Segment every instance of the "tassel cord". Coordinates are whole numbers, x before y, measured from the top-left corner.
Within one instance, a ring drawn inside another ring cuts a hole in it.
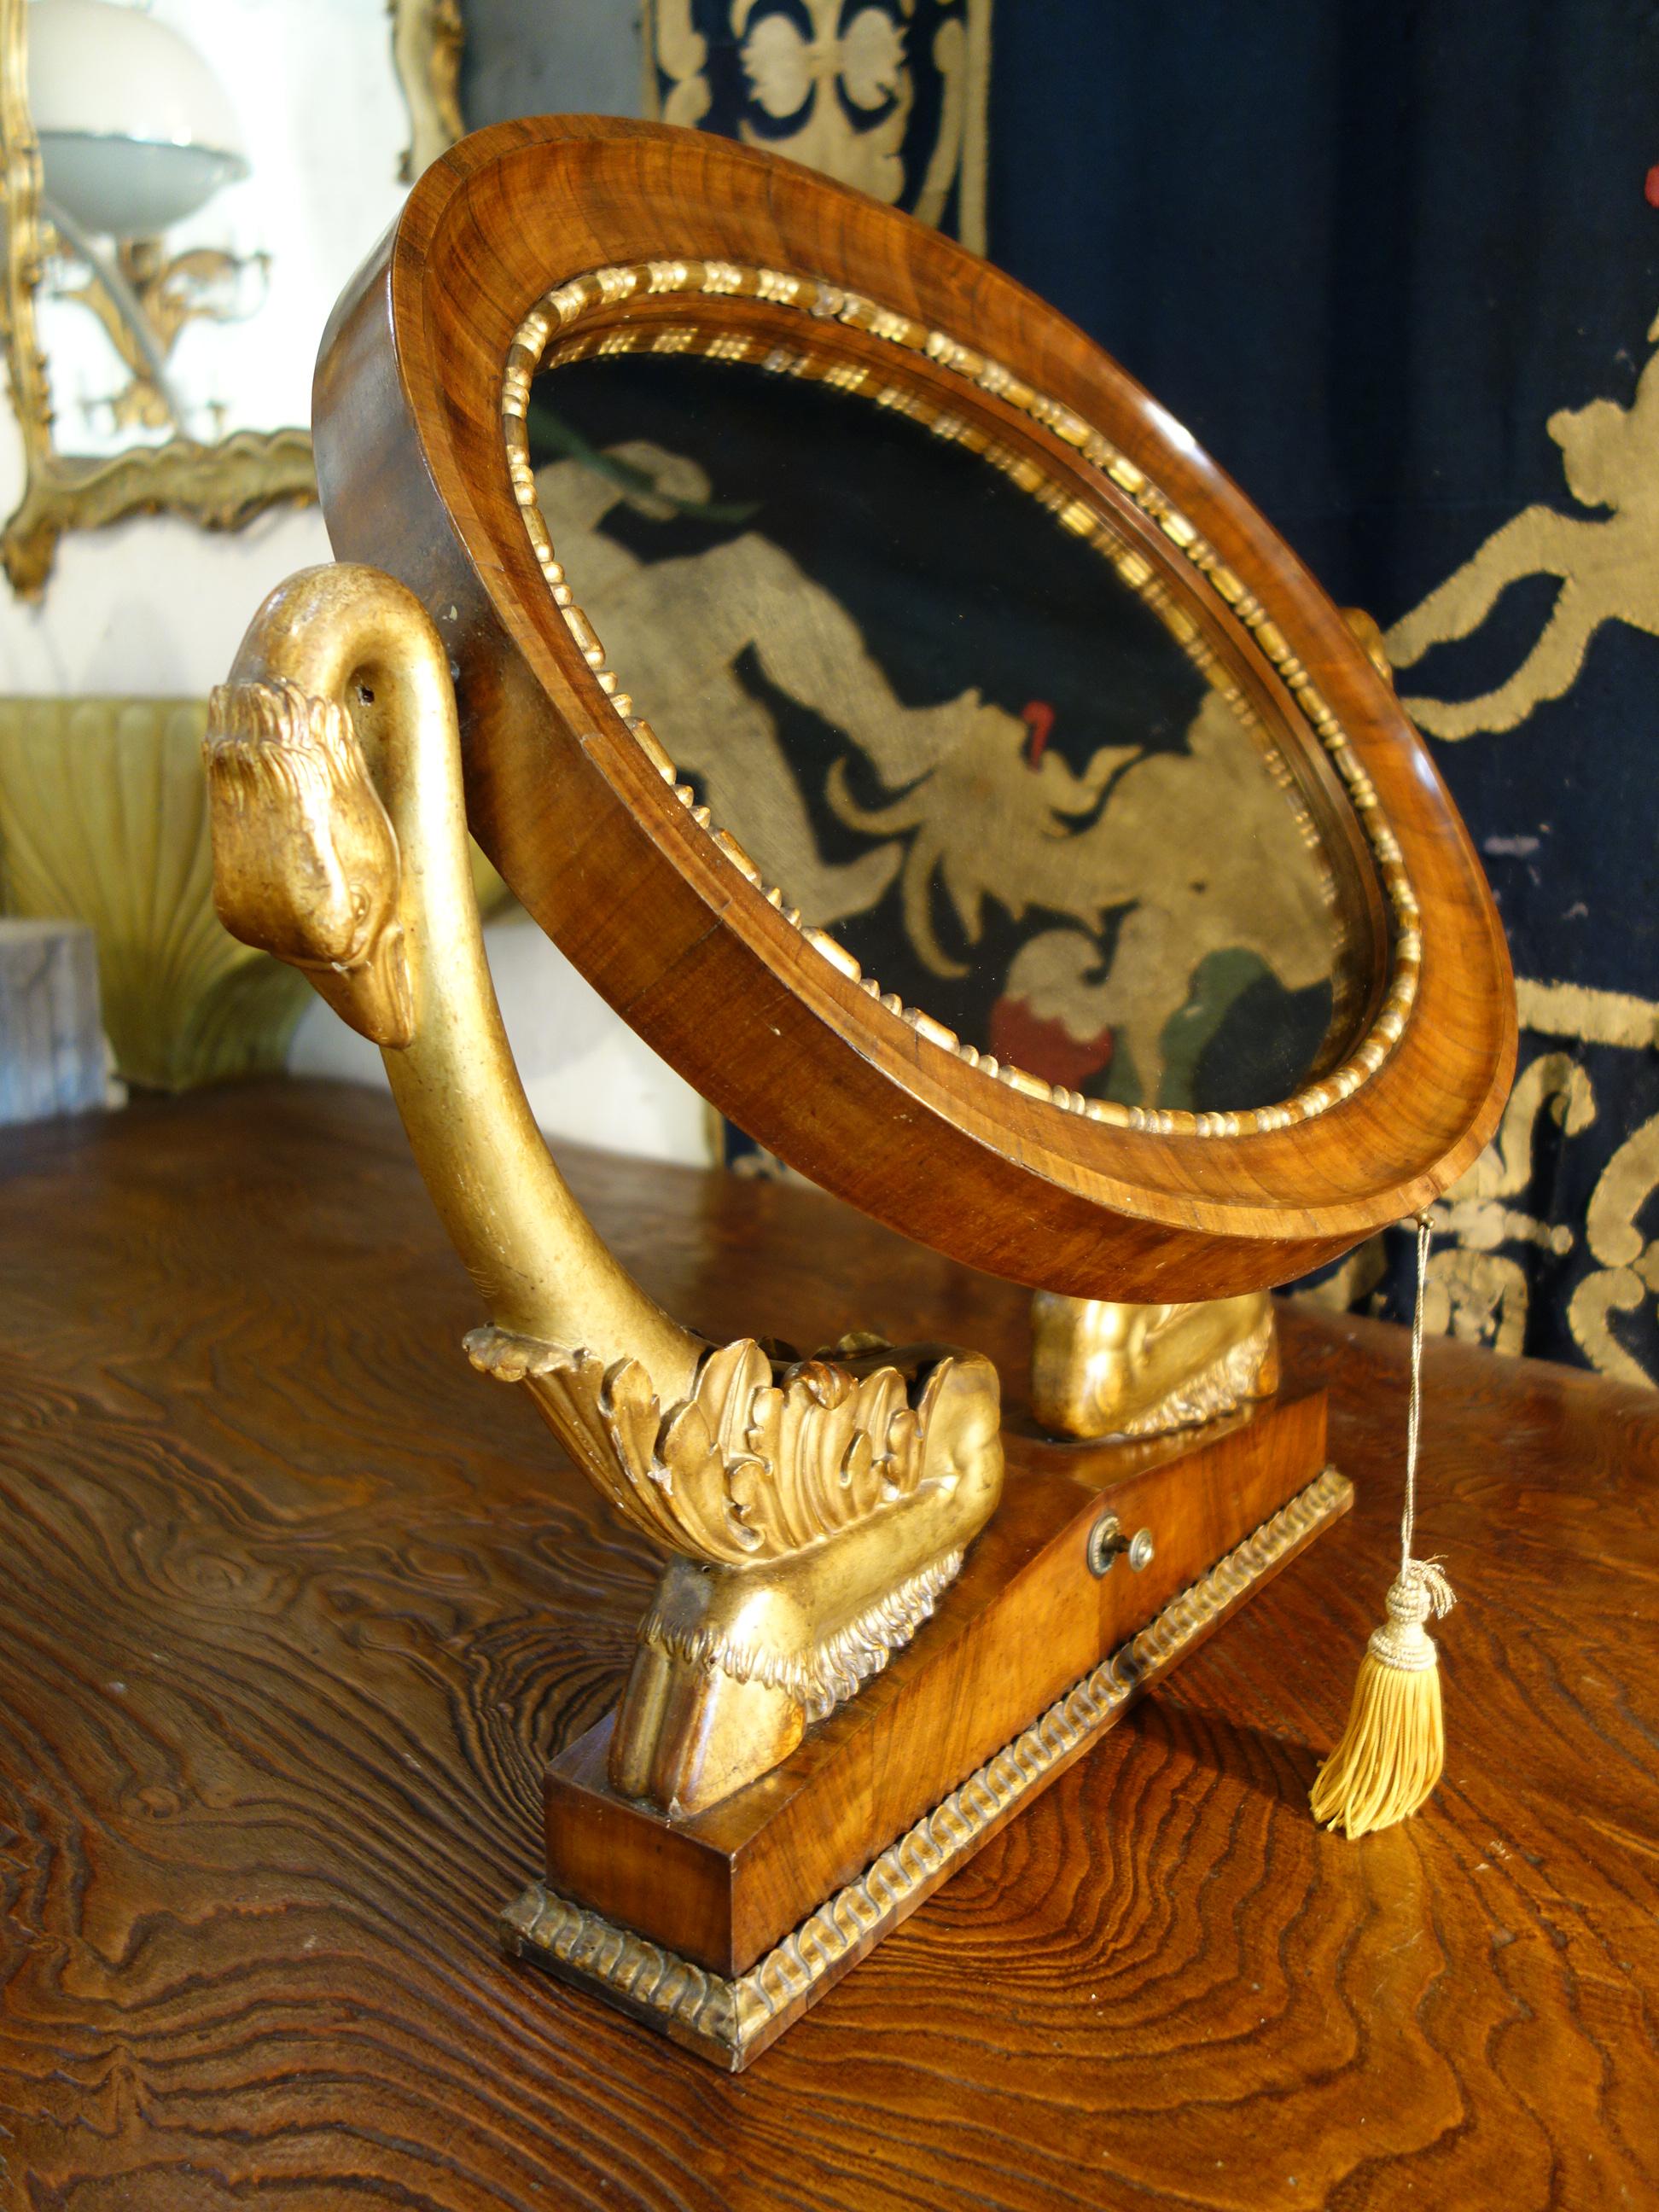
[[[1417,1476],[1422,1415],[1421,1374],[1427,1262],[1432,1227],[1426,1213],[1417,1219],[1417,1292],[1412,1328],[1407,1450],[1399,1575],[1387,1594],[1388,1622],[1372,1635],[1361,1666],[1346,1728],[1316,1779],[1310,1797],[1315,1819],[1322,1825],[1342,1828],[1350,1839],[1408,1817],[1425,1803],[1442,1774],[1444,1746],[1437,1656],[1425,1624],[1449,1609],[1455,1598],[1437,1561],[1413,1558]]]
[[[1421,1425],[1421,1374],[1425,1324],[1425,1291],[1431,1229],[1431,1217],[1425,1211],[1417,1219],[1416,1284],[1411,1344],[1404,1509],[1401,1527],[1401,1577],[1407,1577],[1413,1565],[1412,1550],[1414,1539],[1417,1474]]]

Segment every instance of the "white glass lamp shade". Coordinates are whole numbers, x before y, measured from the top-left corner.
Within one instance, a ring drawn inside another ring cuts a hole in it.
[[[93,233],[118,237],[153,237],[198,210],[221,186],[249,173],[239,131],[226,94],[204,61],[179,33],[149,15],[108,0],[33,0],[27,16],[29,103],[40,145],[46,191],[75,221]]]

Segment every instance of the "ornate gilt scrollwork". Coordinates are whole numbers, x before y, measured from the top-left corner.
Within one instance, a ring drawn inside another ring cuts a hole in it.
[[[782,1363],[746,1339],[708,1352],[689,1397],[665,1412],[638,1361],[601,1362],[489,1328],[472,1332],[466,1346],[475,1365],[505,1380],[524,1380],[559,1439],[619,1512],[672,1557],[640,1632],[640,1649],[617,1719],[610,1766],[617,1788],[678,1810],[696,1810],[773,1765],[910,1638],[960,1566],[964,1546],[994,1505],[1000,1474],[995,1371],[979,1356],[860,1342],[816,1358]]]
[[[750,1339],[714,1348],[664,1315],[610,1255],[577,1206],[537,1132],[507,1043],[486,966],[468,855],[453,698],[444,649],[426,613],[401,586],[370,569],[343,566],[304,572],[271,597],[252,626],[231,682],[213,695],[204,752],[212,796],[216,904],[232,933],[301,968],[346,1021],[380,1044],[422,1174],[494,1316],[466,1345],[475,1366],[526,1387],[563,1445],[613,1508],[668,1557],[617,1721],[611,1764],[616,1786],[678,1814],[698,1810],[765,1772],[915,1632],[995,1504],[1002,1475],[998,1377],[985,1358],[929,1345],[902,1351],[860,1338],[808,1361],[776,1361]]]

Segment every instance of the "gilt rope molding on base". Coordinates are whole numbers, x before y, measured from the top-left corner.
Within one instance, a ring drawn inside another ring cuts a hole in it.
[[[534,1881],[501,1914],[501,1935],[507,1951],[599,1996],[688,2049],[733,2072],[740,2071],[921,1903],[1023,1806],[1121,1717],[1132,1700],[1352,1503],[1352,1485],[1332,1465],[955,1790],[744,1974],[728,1980],[633,1934]]]

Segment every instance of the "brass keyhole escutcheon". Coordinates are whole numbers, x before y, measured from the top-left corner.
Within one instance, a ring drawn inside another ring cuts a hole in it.
[[[1091,1572],[1098,1578],[1109,1572],[1120,1555],[1127,1555],[1131,1570],[1139,1572],[1150,1564],[1155,1554],[1155,1543],[1151,1529],[1144,1527],[1131,1537],[1124,1534],[1118,1516],[1109,1511],[1103,1513],[1091,1529],[1086,1559]]]

